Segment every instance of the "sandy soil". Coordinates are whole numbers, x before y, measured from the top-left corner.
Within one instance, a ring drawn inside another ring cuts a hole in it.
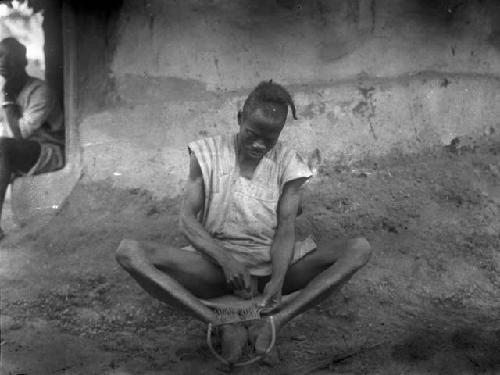
[[[275,369],[257,365],[234,371],[239,374],[428,374],[500,374],[500,143],[486,142],[478,146],[453,146],[417,155],[392,154],[382,159],[367,160],[354,166],[333,165],[323,168],[304,194],[304,213],[299,219],[299,233],[312,231],[318,239],[363,234],[371,241],[376,251],[369,264],[337,295],[294,320],[280,332],[278,344],[282,361]],[[180,245],[185,243],[177,228],[178,200],[156,201],[145,191],[113,189],[108,183],[91,183],[84,180],[76,188],[58,214],[44,227],[25,228],[2,243],[1,253],[2,374],[148,374],[210,374],[224,371],[211,356],[204,342],[205,326],[144,294],[115,263],[114,251],[122,237],[153,240]]]

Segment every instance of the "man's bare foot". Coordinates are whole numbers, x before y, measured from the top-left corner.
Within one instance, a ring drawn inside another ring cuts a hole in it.
[[[254,346],[256,355],[260,355],[264,354],[269,347],[271,343],[272,339],[272,329],[267,319],[263,319],[253,323],[248,329],[248,333],[249,339],[253,346]],[[278,352],[275,345],[270,352],[266,354],[262,360],[264,364],[272,366],[276,365],[279,361],[279,357]],[[278,331],[279,327],[275,324],[276,332]]]
[[[269,353],[268,353],[262,358],[261,363],[267,366],[272,367],[276,366],[281,362],[280,357],[278,349],[276,345],[275,344]]]
[[[248,334],[246,328],[241,325],[237,324],[223,324],[221,327],[221,353],[222,357],[226,359],[230,363],[236,363],[240,358],[242,354],[244,348],[247,344],[248,338]]]
[[[254,322],[250,325],[248,329],[248,333],[249,339],[255,349],[256,354],[260,355],[265,353],[271,343],[272,337],[272,330],[268,320],[266,319],[261,319]]]

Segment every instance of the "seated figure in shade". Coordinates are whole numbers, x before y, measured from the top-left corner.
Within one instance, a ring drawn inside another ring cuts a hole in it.
[[[303,185],[312,175],[310,168],[296,152],[278,140],[287,118],[289,106],[295,119],[295,107],[289,92],[280,85],[271,81],[260,83],[249,95],[238,115],[238,132],[198,140],[189,144],[190,164],[181,217],[182,230],[191,245],[182,249],[165,244],[124,239],[117,250],[117,260],[145,290],[160,300],[190,312],[197,318],[208,323],[216,321],[213,312],[199,301],[234,293],[243,298],[256,298],[262,309],[261,315],[273,315],[275,324],[278,330],[290,320],[326,298],[348,281],[370,259],[371,247],[365,238],[345,238],[317,243],[310,237],[300,241],[295,238],[296,221]],[[221,349],[223,357],[231,364],[238,361],[249,340],[258,354],[264,353],[271,342],[271,329],[262,318],[249,324],[234,323],[221,325]],[[283,303],[282,296],[296,292],[294,296]]]
[[[55,95],[44,81],[28,75],[26,71],[27,62],[26,47],[14,38],[10,37],[0,40],[0,74],[4,79],[2,108],[0,115],[0,220],[7,187],[12,181],[13,177],[21,175],[31,175],[53,171],[62,168],[65,162],[64,155],[64,132],[63,113]],[[0,227],[0,239],[4,238],[5,234]]]

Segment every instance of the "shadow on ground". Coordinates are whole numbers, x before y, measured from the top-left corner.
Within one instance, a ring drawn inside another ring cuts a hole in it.
[[[305,374],[309,373],[388,374],[500,374],[500,161],[500,143],[489,143],[469,149],[431,150],[425,154],[411,155],[392,154],[385,158],[365,161],[353,166],[332,165],[322,168],[304,193],[304,212],[298,220],[298,235],[313,232],[319,242],[342,236],[364,235],[371,241],[376,251],[370,262],[339,294],[299,317],[281,331],[278,342],[282,363],[273,369],[258,365],[234,371],[239,374]],[[2,374],[213,374],[222,370],[210,355],[204,342],[205,326],[145,295],[114,262],[114,251],[123,237],[152,240],[179,245],[186,243],[177,230],[178,200],[155,200],[149,193],[135,189],[119,191],[106,182],[92,183],[84,180],[75,189],[58,214],[44,227],[26,231],[27,235],[2,242],[1,254],[2,322]]]

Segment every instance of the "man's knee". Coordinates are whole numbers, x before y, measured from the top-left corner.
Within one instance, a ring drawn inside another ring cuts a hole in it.
[[[134,240],[127,239],[123,239],[118,247],[116,251],[115,257],[117,261],[120,265],[126,269],[133,268],[134,263],[141,255],[142,250],[141,250],[139,242]]]
[[[362,267],[368,262],[371,256],[372,252],[372,248],[370,244],[365,237],[357,237],[350,240],[349,245],[348,253],[351,259],[355,262],[358,267]]]

